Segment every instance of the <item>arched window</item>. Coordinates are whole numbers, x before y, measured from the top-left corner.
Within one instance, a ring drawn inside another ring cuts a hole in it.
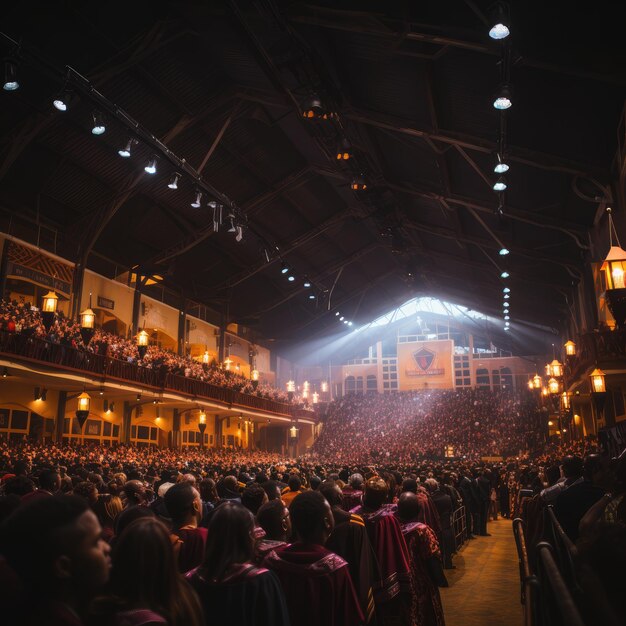
[[[356,382],[354,376],[349,376],[345,378],[344,384],[344,388],[345,394],[355,393],[356,391]]]
[[[513,389],[513,378],[511,370],[509,367],[503,367],[500,371],[500,383],[503,388],[509,389]]]
[[[363,384],[364,386],[364,381],[362,376],[360,376],[356,378],[356,393],[360,395],[363,395],[364,389]]]
[[[485,368],[481,368],[476,370],[476,382],[477,386],[485,386],[489,387],[490,385],[489,371]]]
[[[368,375],[366,381],[366,392],[369,393],[376,393],[377,391],[377,379],[376,375]]]

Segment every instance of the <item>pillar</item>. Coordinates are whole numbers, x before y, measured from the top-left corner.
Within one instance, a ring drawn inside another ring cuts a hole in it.
[[[81,305],[84,277],[84,264],[81,259],[75,264],[72,285],[72,291],[70,311],[70,316],[73,320],[78,321],[78,317],[81,309]]]
[[[214,417],[214,441],[216,449],[222,449],[222,423],[219,415],[216,414]]]
[[[132,318],[132,333],[136,335],[139,330],[139,318],[141,299],[141,287],[143,286],[143,282],[138,273],[137,275],[133,299]]]
[[[178,355],[186,355],[186,341],[187,337],[186,332],[186,309],[187,301],[183,296],[181,304],[181,308],[179,316],[178,333]]]
[[[58,397],[57,409],[55,421],[55,441],[59,443],[62,442],[67,399],[67,391],[60,391]]]
[[[123,410],[123,420],[121,434],[121,443],[129,444],[131,439],[131,429],[132,413],[133,407],[129,401],[124,401]]]
[[[173,412],[173,416],[172,439],[171,443],[172,447],[177,449],[181,448],[182,444],[181,427],[180,429],[181,421],[181,417],[178,409],[174,407]]]
[[[5,293],[6,287],[7,274],[8,256],[8,251],[10,244],[10,239],[5,239],[3,243],[2,253],[0,259],[0,298],[3,298]]]

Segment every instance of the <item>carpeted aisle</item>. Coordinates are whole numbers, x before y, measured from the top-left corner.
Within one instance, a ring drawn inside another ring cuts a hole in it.
[[[520,601],[520,589],[517,553],[510,520],[500,518],[499,520],[488,524],[488,531],[492,537],[482,537],[469,541],[455,557],[453,563],[457,566],[457,570],[446,570],[446,575],[451,587],[441,589],[446,626],[521,626],[523,619],[523,613]]]

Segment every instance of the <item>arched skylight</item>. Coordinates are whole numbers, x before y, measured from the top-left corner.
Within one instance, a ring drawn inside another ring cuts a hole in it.
[[[455,318],[466,317],[476,320],[487,320],[488,316],[463,306],[444,301],[431,297],[417,297],[406,302],[399,307],[379,317],[370,323],[363,326],[362,329],[373,327],[382,326],[422,313],[433,313],[447,316]]]

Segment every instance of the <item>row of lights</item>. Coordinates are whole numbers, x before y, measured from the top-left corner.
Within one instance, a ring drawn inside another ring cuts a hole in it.
[[[491,9],[489,37],[496,41],[503,42],[510,36],[510,21],[507,3],[502,2],[496,2]],[[503,203],[501,194],[507,189],[507,183],[503,175],[511,168],[505,158],[504,120],[501,118],[496,160],[493,172],[498,175],[492,189],[499,194],[500,199],[498,212],[502,212]],[[503,48],[501,64],[503,69],[503,81],[494,97],[493,106],[496,110],[503,112],[509,109],[512,105],[512,97],[510,87],[508,83],[508,52],[507,41]],[[511,290],[505,283],[503,290],[503,306],[504,330],[509,332],[511,312],[509,299]],[[510,275],[508,271],[502,270],[499,277],[504,280],[508,279]],[[510,253],[506,247],[502,247],[499,251],[499,255],[503,257]]]
[[[284,261],[281,264],[281,274],[287,277],[288,282],[292,283],[296,281],[296,277],[295,274]],[[305,277],[302,282],[302,286],[307,289],[311,289],[312,285],[311,281]],[[312,292],[308,294],[308,300],[316,300],[316,295]]]
[[[4,64],[5,73],[3,87],[4,91],[15,91],[19,89],[20,85],[17,79],[17,63],[12,59],[6,59]],[[62,113],[68,111],[74,93],[66,85],[53,99],[52,103],[55,109]],[[107,129],[104,114],[98,110],[93,110],[92,115],[92,124],[91,133],[95,136],[104,135]],[[235,213],[231,210],[227,217],[230,223],[229,233],[234,233],[236,242],[240,242],[243,238],[243,227],[236,219]],[[222,205],[211,199],[206,206],[213,209],[214,217],[213,221],[216,232],[222,222],[221,215]],[[131,137],[118,151],[118,155],[123,158],[130,158],[134,146],[138,144],[138,140]],[[157,174],[158,156],[154,153],[145,164],[144,171],[148,174],[153,175]],[[198,208],[202,207],[203,191],[196,189],[190,203],[191,207]],[[175,172],[171,177],[167,185],[170,190],[177,190],[182,177],[181,173]],[[215,218],[219,212],[219,219]]]
[[[338,317],[338,321],[350,327],[353,325],[353,322],[348,320],[338,311],[336,311],[334,316]]]

